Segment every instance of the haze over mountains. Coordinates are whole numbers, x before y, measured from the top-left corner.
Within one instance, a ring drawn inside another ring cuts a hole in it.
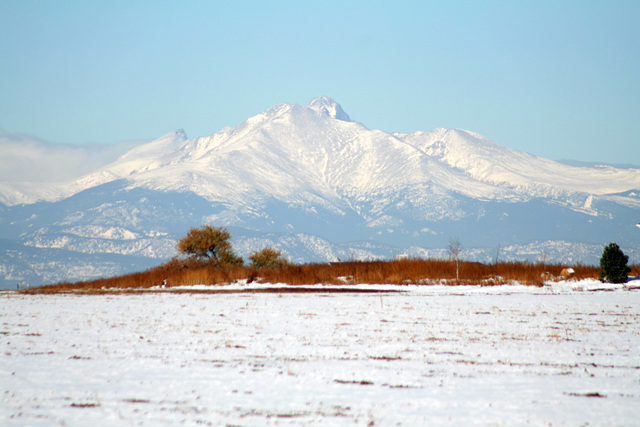
[[[314,98],[308,106],[282,103],[231,128],[225,128],[209,136],[190,139],[179,129],[148,143],[135,146],[110,163],[91,170],[82,177],[62,182],[43,183],[6,181],[0,183],[0,287],[25,281],[36,284],[117,274],[156,265],[175,255],[175,239],[184,236],[190,227],[207,223],[230,227],[235,248],[243,255],[271,244],[295,262],[387,258],[402,254],[444,257],[449,237],[457,237],[465,247],[464,258],[481,260],[516,259],[596,263],[605,244],[615,240],[634,262],[638,262],[640,235],[635,225],[640,219],[640,168],[574,167],[501,146],[471,131],[443,129],[406,134],[372,130],[351,119],[338,103],[327,97]]]

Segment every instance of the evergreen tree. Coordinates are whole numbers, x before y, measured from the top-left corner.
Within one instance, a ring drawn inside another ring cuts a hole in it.
[[[616,243],[611,243],[605,247],[600,262],[600,280],[604,282],[617,283],[626,283],[630,269],[627,265],[628,261],[628,256],[624,254]]]

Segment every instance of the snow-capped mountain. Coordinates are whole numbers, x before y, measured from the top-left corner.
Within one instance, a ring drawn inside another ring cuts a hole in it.
[[[0,182],[0,223],[7,248],[0,267],[8,282],[21,276],[6,254],[17,256],[42,250],[59,250],[73,264],[73,254],[112,254],[150,264],[148,259],[163,260],[175,254],[173,242],[193,226],[209,223],[231,227],[236,247],[244,254],[268,244],[278,247],[295,261],[388,257],[401,253],[442,256],[448,238],[456,235],[464,244],[470,257],[489,260],[497,247],[511,248],[515,258],[532,245],[554,254],[552,259],[596,262],[601,245],[613,240],[628,246],[631,255],[639,248],[633,235],[640,212],[640,170],[605,167],[574,167],[504,147],[474,133],[455,129],[401,134],[369,129],[350,118],[340,105],[328,97],[314,98],[308,106],[282,103],[231,128],[225,128],[209,136],[189,139],[181,129],[127,151],[113,162],[70,182],[44,184]],[[52,268],[61,270],[60,260]]]

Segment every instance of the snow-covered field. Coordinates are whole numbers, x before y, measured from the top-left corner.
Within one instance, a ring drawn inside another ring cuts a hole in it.
[[[367,293],[253,294],[160,293],[92,295],[25,295],[12,292],[0,293],[0,380],[3,394],[0,409],[0,425],[375,425],[640,425],[640,293],[614,286],[605,292],[597,282],[555,284],[544,288],[505,286],[488,288],[431,286],[367,287],[383,290],[399,289],[404,292]]]

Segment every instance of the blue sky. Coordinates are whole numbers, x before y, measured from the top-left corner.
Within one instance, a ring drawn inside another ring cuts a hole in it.
[[[362,1],[96,1],[1,0],[0,9],[0,127],[10,132],[25,132],[53,142],[82,144],[153,138],[182,127],[190,138],[211,134],[225,126],[233,126],[281,101],[305,105],[315,96],[330,95],[356,120],[371,128],[405,132],[455,127],[476,131],[501,144],[549,158],[640,164],[640,1],[632,1]]]

